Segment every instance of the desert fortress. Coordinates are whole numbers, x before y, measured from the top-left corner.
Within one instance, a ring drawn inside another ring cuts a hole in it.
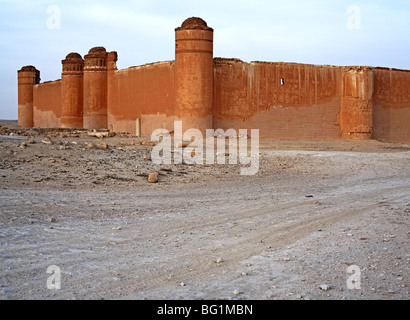
[[[213,58],[213,30],[201,18],[188,18],[175,32],[175,60],[156,63],[120,70],[116,68],[117,52],[108,52],[102,47],[92,48],[84,58],[78,53],[70,53],[62,62],[62,76],[60,80],[40,84],[40,73],[34,66],[26,66],[18,71],[18,124],[23,127],[104,129],[116,132],[125,132],[148,137],[155,130],[161,128],[173,131],[174,120],[183,121],[183,130],[194,128],[202,130],[211,129],[260,129],[260,138],[291,140],[348,139],[374,139],[405,142],[410,141],[410,71],[384,68],[323,66],[276,62],[255,62],[247,63],[237,59]]]

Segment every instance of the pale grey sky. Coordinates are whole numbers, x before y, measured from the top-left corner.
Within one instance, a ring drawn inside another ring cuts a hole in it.
[[[270,0],[200,1],[194,0],[154,1],[124,0],[111,1],[103,0],[1,0],[0,23],[0,119],[17,119],[17,70],[26,65],[35,65],[41,72],[42,81],[61,79],[61,62],[69,52],[77,52],[84,56],[93,46],[104,46],[109,51],[117,51],[119,55],[118,65],[120,69],[152,62],[174,59],[174,31],[187,17],[201,16],[215,31],[214,53],[216,57],[237,58],[247,61],[276,61],[336,65],[363,65],[410,69],[410,0],[387,1],[341,0],[322,0],[306,1],[300,0],[274,1]]]

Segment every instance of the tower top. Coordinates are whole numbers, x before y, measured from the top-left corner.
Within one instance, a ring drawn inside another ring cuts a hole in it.
[[[62,60],[63,69],[63,73],[68,74],[68,73],[72,74],[74,71],[76,75],[78,72],[82,73],[84,64],[84,61],[80,54],[73,52],[67,55],[65,60]]]
[[[18,72],[19,78],[34,78],[34,84],[39,84],[41,79],[40,78],[40,71],[35,68],[34,66],[30,65],[22,67]]]
[[[177,28],[176,31],[182,30],[193,29],[197,29],[208,30],[213,31],[213,29],[209,27],[208,26],[206,22],[206,21],[201,18],[197,17],[191,17],[187,19],[182,23],[181,27]]]
[[[66,56],[66,60],[69,61],[83,61],[83,59],[80,54],[73,52],[74,53],[70,53]]]
[[[88,54],[103,55],[107,54],[106,53],[106,49],[103,47],[95,47],[91,49],[90,49]]]
[[[20,69],[19,72],[36,72],[38,71],[34,66],[30,65],[29,66],[25,66]]]

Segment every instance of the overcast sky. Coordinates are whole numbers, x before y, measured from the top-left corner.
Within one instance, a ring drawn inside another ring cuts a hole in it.
[[[246,61],[277,61],[332,65],[363,65],[410,69],[410,0],[332,0],[283,0],[279,1],[265,0],[236,0],[232,1],[198,0],[149,1],[135,0],[38,0],[0,0],[0,119],[17,119],[17,70],[26,65],[33,65],[41,71],[42,82],[61,79],[61,62],[69,52],[77,52],[84,56],[92,47],[103,46],[109,51],[117,51],[119,56],[118,68],[123,69],[148,63],[174,59],[174,31],[187,17],[200,16],[215,30],[214,57],[237,58]]]

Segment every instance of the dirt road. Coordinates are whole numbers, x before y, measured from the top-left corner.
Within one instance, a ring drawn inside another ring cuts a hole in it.
[[[261,160],[259,174],[249,177],[239,176],[239,166],[154,166],[149,158],[150,147],[139,144],[141,139],[123,136],[106,139],[107,148],[98,145],[101,141],[88,138],[82,133],[55,133],[52,144],[43,143],[43,133],[28,134],[26,147],[21,147],[22,140],[1,138],[0,195],[0,298],[7,299],[313,299],[409,299],[409,283],[410,145],[375,142],[261,142]],[[47,268],[54,265],[61,269],[61,290],[47,289]],[[348,290],[348,268],[353,265],[360,267],[360,290]],[[159,184],[147,184],[146,175],[153,170],[160,172]],[[10,135],[9,131],[3,127],[3,135]]]

